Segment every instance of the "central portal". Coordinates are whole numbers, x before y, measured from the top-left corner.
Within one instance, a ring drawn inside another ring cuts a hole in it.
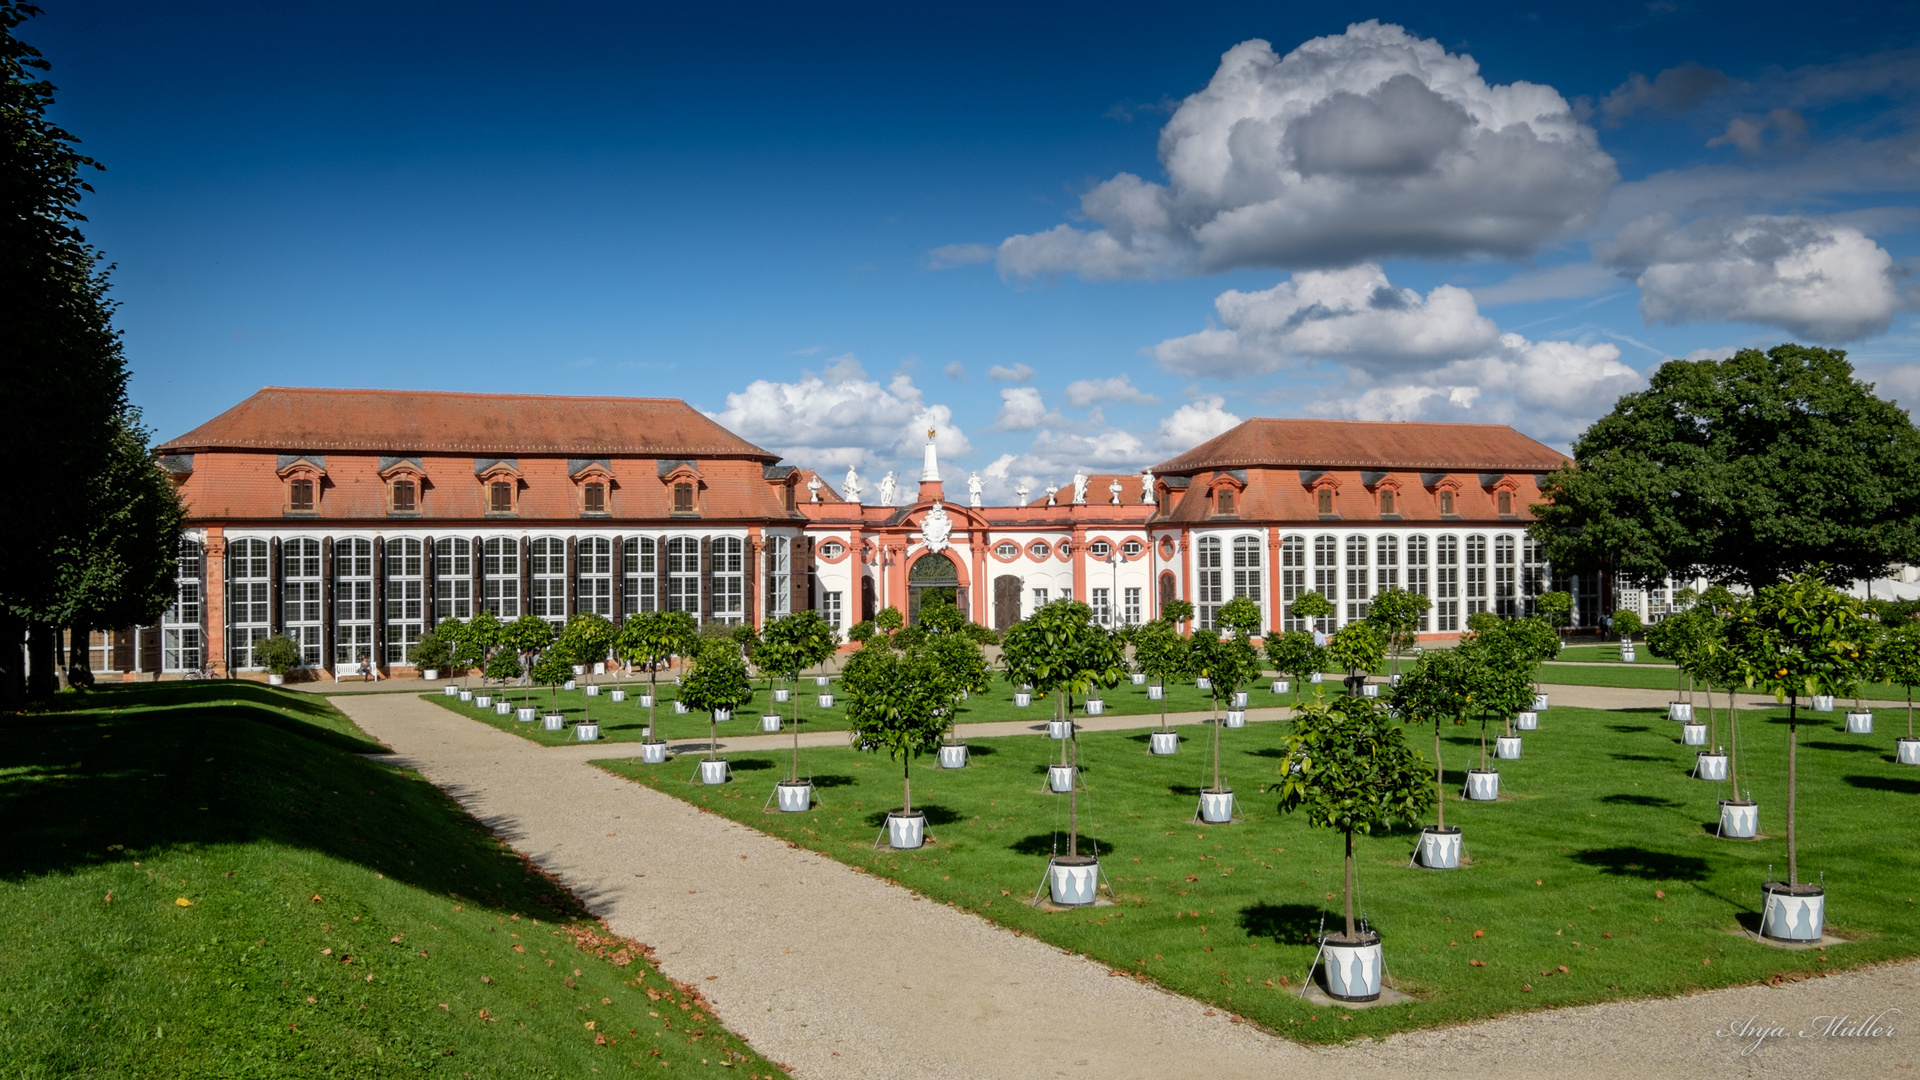
[[[908,576],[909,606],[907,616],[909,624],[917,624],[922,603],[944,601],[959,608],[965,613],[958,568],[947,554],[935,552],[924,555],[910,567]]]

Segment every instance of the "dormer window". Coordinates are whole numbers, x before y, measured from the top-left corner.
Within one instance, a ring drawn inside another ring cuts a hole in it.
[[[1379,493],[1380,513],[1383,515],[1396,514],[1395,491],[1390,488],[1382,488]]]
[[[415,513],[418,508],[416,483],[411,480],[397,480],[391,486],[391,510],[397,513]]]
[[[1456,514],[1454,494],[1451,490],[1441,490],[1439,494],[1440,513],[1445,516]]]
[[[582,512],[588,514],[607,514],[606,484],[597,482],[589,482],[582,486]]]
[[[514,483],[506,481],[495,481],[488,485],[489,496],[488,513],[512,513],[514,508]]]
[[[289,510],[302,512],[312,512],[315,508],[315,481],[303,478],[289,481]]]
[[[1235,493],[1230,489],[1223,488],[1216,493],[1216,513],[1224,515],[1235,514]]]
[[[673,484],[673,490],[672,513],[690,513],[694,511],[694,485],[690,482],[683,481]]]
[[[1333,498],[1333,492],[1331,488],[1321,488],[1316,493],[1316,499],[1317,513],[1323,515],[1329,515],[1334,513]]]
[[[1498,514],[1502,516],[1513,516],[1513,507],[1512,492],[1503,490],[1497,493],[1496,500]]]
[[[784,508],[789,512],[793,512],[797,511],[796,484],[789,483],[784,486]]]

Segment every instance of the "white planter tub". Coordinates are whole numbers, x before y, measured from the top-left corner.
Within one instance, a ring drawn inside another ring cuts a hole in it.
[[[1379,696],[1380,684],[1368,682],[1361,685],[1360,689],[1362,698],[1376,698]]]
[[[1692,707],[1689,703],[1676,701],[1669,703],[1668,719],[1677,722],[1690,722],[1692,718]]]
[[[285,674],[270,673],[268,677],[268,684],[274,686],[280,686],[285,684]]]
[[[1468,771],[1465,797],[1470,800],[1479,801],[1492,801],[1498,799],[1499,787],[1499,774],[1497,770],[1476,770]]]
[[[1285,694],[1290,692],[1290,684],[1289,680],[1274,680],[1271,684],[1271,692],[1274,694]]]
[[[822,693],[817,695],[817,707],[824,709],[833,707],[834,701],[834,695],[831,693]]]
[[[1911,765],[1920,765],[1920,738],[1902,737],[1896,741],[1897,760],[1900,764]]]
[[[887,816],[889,843],[892,848],[900,850],[918,849],[924,845],[926,817],[921,811],[905,814],[898,812],[889,812]]]
[[[1538,730],[1538,715],[1536,711],[1529,710],[1516,713],[1515,726],[1516,730],[1527,731]]]
[[[1707,727],[1704,723],[1690,722],[1683,725],[1682,730],[1682,744],[1688,746],[1705,746],[1707,741]]]
[[[1311,685],[1321,685],[1324,681],[1324,674],[1320,672],[1315,672],[1310,675],[1308,680]]]
[[[461,692],[459,687],[451,685],[443,687],[443,696],[447,697],[458,698]]]
[[[560,714],[549,714],[543,717],[543,726],[546,731],[559,731],[564,729],[564,715]]]
[[[811,794],[812,786],[810,781],[781,781],[776,786],[778,807],[781,812],[793,813],[807,811],[811,806]]]
[[[457,695],[460,701],[465,702],[470,702],[474,700],[475,696],[470,690],[460,689]]]
[[[626,701],[627,692],[623,689],[616,688],[609,691],[609,696],[611,701],[615,703],[620,703]]]
[[[1550,706],[1550,695],[1542,693],[1535,696],[1533,706],[1533,711],[1538,712],[1548,711]]]
[[[773,692],[773,700],[778,703],[785,703],[789,701],[790,693],[789,689],[775,689]]]
[[[652,764],[660,764],[666,761],[667,743],[663,740],[642,741],[641,747],[643,763]]]
[[[1179,741],[1179,736],[1177,732],[1156,732],[1150,733],[1150,750],[1152,754],[1162,756],[1170,756],[1177,753]]]
[[[1436,827],[1428,827],[1422,830],[1419,845],[1419,861],[1422,866],[1434,869],[1455,869],[1459,867],[1462,850],[1462,833],[1458,827],[1450,827],[1443,831]]]
[[[1245,691],[1238,691],[1233,694],[1231,705],[1232,708],[1243,709],[1247,707],[1249,703],[1249,693]]]
[[[1222,824],[1231,823],[1234,809],[1234,794],[1232,789],[1217,790],[1203,789],[1200,794],[1199,805],[1199,816],[1202,822],[1212,824]]]
[[[1812,699],[1812,709],[1816,712],[1834,712],[1835,702],[1833,695],[1814,695]]]
[[[726,783],[729,773],[728,764],[725,759],[716,758],[714,759],[702,759],[699,764],[699,773],[702,785],[718,785]]]
[[[587,697],[596,697],[600,695],[601,687],[597,684],[590,684],[585,687],[584,692]]]
[[[1206,677],[1200,677],[1195,680],[1195,686],[1197,690],[1207,691],[1211,690],[1211,680]]]
[[[598,723],[592,722],[583,722],[575,726],[576,740],[582,742],[598,741],[600,736]]]
[[[1851,734],[1873,734],[1874,715],[1869,711],[1867,712],[1847,712],[1846,717],[1846,731]]]
[[[424,669],[421,674],[422,680],[430,682],[437,681],[439,677],[439,673],[438,669]]]
[[[1696,758],[1695,778],[1708,781],[1723,781],[1727,779],[1728,765],[1728,756],[1723,753],[1700,752]]]
[[[1757,836],[1758,803],[1721,800],[1719,804],[1721,813],[1720,836],[1724,838],[1751,839]]]
[[[1083,708],[1085,715],[1092,716],[1102,715],[1104,711],[1104,701],[1101,699],[1089,699],[1083,703]]]
[[[1048,766],[1048,774],[1049,790],[1055,793],[1067,793],[1073,790],[1075,766],[1054,764]]]
[[[1225,727],[1229,729],[1240,729],[1246,726],[1246,712],[1242,709],[1229,709],[1225,715]]]
[[[713,719],[715,723],[724,723],[731,721],[731,709],[717,709],[712,712]]]
[[[493,700],[491,695],[475,695],[472,699],[475,706],[479,708],[487,708],[491,707]]]
[[[1383,972],[1381,945],[1377,934],[1362,933],[1359,941],[1344,941],[1342,935],[1328,935],[1322,939],[1321,954],[1324,972],[1324,987],[1329,996],[1342,1001],[1371,1001],[1380,998]]]
[[[577,681],[573,679],[569,679],[564,682],[562,689],[569,691],[577,689],[578,685]]]
[[[1144,685],[1147,678],[1145,674],[1136,672],[1130,675],[1130,681],[1131,685]]]
[[[654,696],[649,693],[642,692],[637,694],[635,698],[636,704],[642,708],[652,708],[654,705]]]
[[[685,715],[691,713],[689,708],[683,701],[675,700],[673,703],[673,712],[677,715]]]
[[[580,676],[585,674],[585,665],[572,665],[571,668],[572,673],[576,676]]]
[[[1518,736],[1498,736],[1496,740],[1496,758],[1508,760],[1520,759],[1522,751],[1522,739]]]
[[[1148,697],[1150,701],[1159,701],[1163,699],[1163,687],[1159,685],[1150,685],[1147,689]]]
[[[515,714],[516,718],[516,722],[532,722],[538,719],[538,711],[537,707],[525,706],[517,707]]]
[[[596,662],[592,665],[594,675],[602,675],[606,674],[606,662]]]
[[[781,730],[782,722],[782,717],[777,714],[763,714],[761,721],[761,728],[764,733],[776,733]]]
[[[1030,707],[1032,703],[1032,697],[1031,693],[1023,691],[1017,691],[1014,696],[1014,703],[1016,707],[1023,708]]]
[[[1817,942],[1822,938],[1824,926],[1824,890],[1822,886],[1803,883],[1791,886],[1781,882],[1763,883],[1763,911],[1760,931],[1765,937],[1796,942]]]
[[[510,702],[504,701],[499,701],[494,704],[495,714],[503,716],[510,715],[514,712],[514,707]]]
[[[964,768],[968,763],[968,750],[965,744],[942,744],[939,748],[938,756],[939,766],[944,769],[953,769]]]
[[[815,685],[823,689],[829,685],[830,677],[825,675],[820,675],[815,677]]]
[[[1052,902],[1058,906],[1088,906],[1096,901],[1098,880],[1098,860],[1088,856],[1056,856],[1049,862],[1049,891]]]
[[[1056,740],[1063,740],[1071,737],[1073,730],[1073,725],[1071,721],[1063,720],[1048,720],[1047,725],[1047,731],[1049,738]]]

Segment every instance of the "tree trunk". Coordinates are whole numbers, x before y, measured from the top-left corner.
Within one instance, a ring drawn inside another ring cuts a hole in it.
[[[1072,748],[1071,763],[1073,770],[1069,793],[1069,856],[1077,858],[1077,738],[1071,735],[1067,741]]]
[[[1729,767],[1729,780],[1731,787],[1733,800],[1737,801],[1741,798],[1737,772],[1738,752],[1737,723],[1737,700],[1730,691],[1729,698],[1729,740],[1728,745]]]
[[[1222,722],[1218,715],[1218,692],[1216,683],[1215,689],[1211,690],[1212,696],[1213,730],[1212,751],[1213,790],[1219,791],[1221,786],[1220,779],[1220,730],[1222,726]]]
[[[1789,696],[1789,739],[1787,805],[1787,848],[1789,868],[1788,882],[1789,886],[1797,884],[1797,858],[1795,817],[1797,770],[1797,697]]]
[[[910,783],[910,772],[911,754],[903,754],[903,814],[910,815],[912,811]]]
[[[1435,736],[1435,755],[1438,827],[1444,830],[1444,773],[1441,756],[1441,731],[1439,721],[1436,719]]]
[[[1345,929],[1347,940],[1352,943],[1356,938],[1356,931],[1354,909],[1354,865],[1352,831],[1350,827],[1345,833],[1345,862],[1344,866],[1345,886]]]
[[[1486,771],[1488,762],[1487,753],[1486,726],[1486,721],[1483,715],[1482,726],[1482,736],[1480,742],[1480,748],[1482,753],[1481,760],[1481,771]]]
[[[657,706],[657,665],[649,664],[650,691],[649,696],[648,719],[645,737],[649,742],[655,738],[655,710]]]
[[[35,621],[28,624],[28,658],[27,691],[29,698],[49,697],[56,692],[58,685],[55,669],[52,628],[50,624]]]
[[[799,753],[798,708],[799,692],[797,688],[798,672],[789,682],[791,715],[791,725],[793,729],[793,741],[792,764],[789,780],[797,783]]]
[[[1912,687],[1908,685],[1907,691],[1908,727],[1908,738],[1913,738],[1914,716],[1914,711]]]
[[[713,760],[717,758],[717,717],[710,711],[710,740],[708,760]]]
[[[1162,706],[1161,713],[1161,730],[1164,731],[1168,730],[1166,721],[1167,715],[1166,684],[1164,677],[1162,677],[1158,680],[1158,684],[1162,692],[1160,696]],[[1911,726],[1911,707],[1910,709],[1910,728]]]

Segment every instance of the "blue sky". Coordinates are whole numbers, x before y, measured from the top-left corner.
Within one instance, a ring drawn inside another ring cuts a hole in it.
[[[108,167],[86,205],[90,237],[111,260],[137,400],[162,438],[182,432],[265,384],[680,396],[794,461],[839,471],[917,467],[917,432],[936,425],[949,471],[984,471],[995,494],[1089,470],[1136,469],[1255,414],[1504,421],[1561,446],[1664,357],[1790,340],[1845,346],[1888,394],[1920,395],[1914,268],[1920,248],[1920,4],[1883,4],[1809,14],[1805,6],[1671,2],[1539,7],[1160,5],[735,6],[114,4],[53,2],[21,32],[54,62],[60,117]]]

